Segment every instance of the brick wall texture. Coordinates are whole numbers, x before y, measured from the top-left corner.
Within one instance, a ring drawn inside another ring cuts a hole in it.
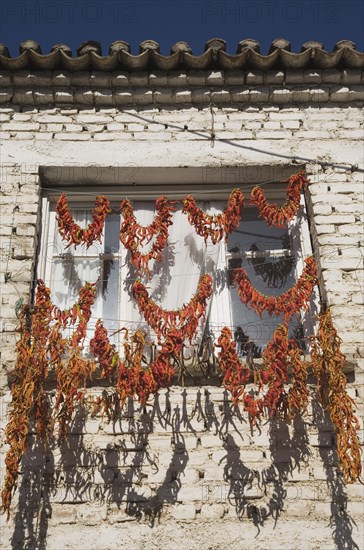
[[[227,394],[220,387],[172,387],[144,409],[130,401],[117,422],[109,424],[105,418],[76,419],[67,444],[50,449],[44,460],[34,438],[30,436],[28,453],[20,465],[20,477],[9,523],[1,516],[1,548],[109,550],[119,548],[135,549],[174,548],[202,549],[249,548],[278,550],[363,548],[363,485],[344,485],[338,474],[334,432],[315,396],[314,381],[310,380],[312,398],[308,414],[291,425],[273,420],[251,430],[247,417],[232,408]],[[233,102],[234,84],[200,74],[199,93],[211,93],[212,81],[227,88],[224,102],[198,106],[190,102],[195,89],[171,81],[173,102],[158,75],[139,86],[153,84],[151,104],[88,106],[75,98],[88,83],[74,82],[75,77],[53,75],[52,99],[40,106],[33,96],[33,103],[10,101],[1,105],[1,253],[1,428],[5,427],[10,395],[8,377],[14,365],[16,326],[15,304],[20,296],[29,299],[37,254],[41,201],[39,166],[49,164],[110,165],[110,161],[149,166],[224,165],[304,163],[312,183],[306,194],[313,248],[319,263],[321,288],[332,308],[333,318],[354,369],[348,376],[348,387],[362,417],[363,410],[364,348],[362,335],[363,286],[362,218],[363,214],[362,97],[349,96],[360,82],[333,72],[320,77],[321,91],[314,96],[311,92],[317,79],[295,91],[293,82],[276,81],[276,95],[289,86],[290,99],[272,100],[272,89],[258,102],[253,99],[259,88],[254,89],[254,75],[246,78],[250,98]],[[12,78],[7,88],[23,94],[24,82]],[[128,83],[127,93],[138,99],[138,83]],[[72,104],[60,96],[54,104],[54,93],[72,93]],[[2,443],[0,467],[3,479],[6,446]],[[327,86],[335,86],[337,96],[323,95]],[[359,433],[363,444],[362,420]],[[291,96],[296,91],[307,96]]]

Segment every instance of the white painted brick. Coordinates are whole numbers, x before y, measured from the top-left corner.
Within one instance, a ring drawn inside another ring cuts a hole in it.
[[[292,102],[304,103],[310,101],[311,97],[311,92],[310,88],[305,87],[301,86],[303,87],[295,87],[291,92],[291,98]]]
[[[364,129],[359,129],[361,130],[342,130],[337,132],[337,137],[340,139],[358,139],[362,140],[364,137]]]
[[[108,133],[98,133],[94,135],[93,139],[96,141],[105,141],[124,140],[132,140],[133,138],[132,134],[131,134],[127,132],[115,132],[111,133],[107,132]]]
[[[292,121],[287,120],[289,121],[284,121],[283,120],[282,125],[284,129],[292,130],[296,130],[300,129],[300,123],[299,121],[291,120]]]
[[[257,132],[257,138],[260,139],[290,139],[292,133],[290,132],[279,130],[274,130],[266,131],[262,130]]]
[[[3,123],[9,122],[11,117],[10,113],[6,113],[0,112],[0,122]]]
[[[222,140],[224,139],[228,140],[233,139],[231,140],[237,139],[241,140],[252,139],[254,138],[253,132],[245,130],[241,130],[239,131],[232,132],[228,131],[223,131],[219,132],[217,138]]]
[[[185,87],[187,84],[187,73],[184,72],[172,71],[167,75],[167,85],[172,87],[172,88],[181,86]]]
[[[263,124],[263,128],[265,129],[274,130],[279,130],[281,129],[281,125],[280,122],[270,121],[272,122],[266,122]]]
[[[111,81],[111,85],[114,87],[125,87],[129,86],[129,78],[128,73],[125,72],[115,73],[116,72],[112,73]]]
[[[74,100],[76,104],[84,105],[89,106],[93,106],[94,104],[94,93],[92,90],[86,89],[80,89],[76,88],[74,94]]]
[[[212,91],[211,93],[211,97],[212,101],[216,104],[223,103],[229,103],[230,101],[230,94],[229,90],[224,89],[226,90]]]
[[[246,122],[243,127],[247,130],[256,130],[261,128],[262,127],[262,123],[260,122]]]
[[[38,206],[38,158],[51,160],[53,149],[51,133],[44,130],[45,126],[58,134],[65,124],[87,127],[87,141],[75,151],[77,162],[89,163],[90,156],[83,160],[84,151],[93,147],[96,163],[105,155],[106,162],[119,152],[129,158],[129,140],[136,149],[146,135],[148,139],[141,146],[142,154],[150,155],[155,165],[165,166],[165,150],[172,164],[187,165],[193,148],[193,162],[200,162],[204,149],[216,160],[235,166],[240,152],[229,153],[231,147],[218,139],[253,139],[264,122],[280,123],[290,145],[284,147],[290,154],[312,159],[309,165],[313,182],[308,193],[316,219],[312,224],[316,251],[321,257],[322,276],[333,311],[334,323],[344,341],[342,348],[345,353],[364,354],[362,343],[363,283],[357,266],[362,257],[357,245],[361,238],[362,174],[350,170],[360,148],[357,138],[342,134],[338,144],[336,130],[359,131],[363,111],[351,105],[307,104],[278,105],[235,103],[235,110],[214,107],[216,140],[215,149],[211,149],[209,95],[192,107],[159,103],[148,110],[141,106],[122,111],[123,103],[98,113],[88,105],[79,114],[74,107],[67,109],[30,108],[22,114],[19,106],[3,112],[8,125],[14,111],[41,125],[36,132],[22,131],[16,138],[29,134],[38,139],[47,139],[50,144],[30,142],[19,147],[25,153],[19,164],[6,170],[4,211],[7,222],[6,204],[12,206],[18,181],[26,177],[30,183],[23,184],[15,235],[11,236],[16,255],[23,250],[34,254],[33,239],[36,234],[36,215],[22,213],[28,201]],[[194,539],[194,524],[204,525],[210,546],[223,548],[228,539],[234,547],[240,547],[242,540],[254,541],[256,527],[246,508],[268,509],[274,483],[266,484],[267,494],[254,483],[249,492],[244,482],[238,460],[251,470],[267,473],[278,480],[280,473],[271,463],[271,458],[282,468],[291,467],[295,453],[281,445],[293,431],[280,426],[274,427],[274,447],[268,423],[251,432],[244,412],[242,421],[232,416],[228,429],[238,448],[226,450],[220,434],[206,430],[202,419],[195,417],[192,422],[197,434],[181,431],[188,455],[186,467],[179,472],[178,479],[161,488],[172,457],[179,466],[187,454],[173,454],[172,433],[165,432],[156,418],[156,431],[148,436],[148,458],[135,451],[137,431],[125,437],[128,451],[83,455],[80,446],[80,460],[101,459],[102,465],[83,469],[72,465],[76,460],[75,453],[54,456],[57,468],[65,460],[66,474],[88,489],[57,489],[51,495],[52,518],[48,518],[47,548],[74,547],[74,525],[76,521],[79,546],[96,550],[106,542],[116,548],[126,531],[130,548],[145,546],[178,547],[182,538],[197,547],[201,542]],[[268,521],[260,527],[259,546],[272,550],[281,547],[282,540],[276,529],[288,529],[292,548],[322,547],[322,540],[332,540],[332,529],[328,527],[333,499],[327,484],[335,481],[335,466],[323,467],[322,462],[335,453],[329,430],[320,433],[311,414],[304,419],[308,444],[307,465],[299,464],[288,475],[282,486],[286,492],[282,511],[275,530],[270,529]],[[2,283],[2,311],[10,318],[3,323],[1,352],[6,361],[6,370],[13,368],[14,345],[16,322],[13,305],[17,299],[16,290]],[[87,421],[82,438],[85,445],[94,450],[98,439],[103,449],[123,436],[108,435],[101,430],[100,419]],[[8,266],[12,272],[19,272],[18,291],[29,296],[29,284],[34,275],[32,259],[22,261],[13,259]],[[160,512],[158,529],[151,530],[148,524],[135,518],[148,513],[159,498],[167,500]],[[220,388],[209,388],[209,397],[220,425],[225,427],[222,413],[223,393]],[[333,130],[330,140],[313,137],[294,139],[300,123],[310,131]],[[73,149],[66,141],[54,147],[57,163],[70,162],[69,153]],[[196,408],[197,388],[187,388],[187,415]],[[346,490],[350,503],[361,506],[362,494],[350,486]],[[260,154],[247,149],[244,153],[244,164],[263,162]],[[268,127],[257,133],[258,139],[268,132],[270,141],[265,146],[268,155],[277,149]],[[118,91],[130,92],[127,103],[131,106],[146,88],[140,87],[136,93],[120,85]],[[173,410],[181,404],[181,389],[172,389],[169,395]],[[4,223],[2,245],[7,248],[11,228]],[[362,395],[357,397],[349,377],[348,390],[360,407]],[[108,503],[106,510],[96,502],[97,490]],[[237,508],[243,502],[243,522],[237,522]],[[15,530],[11,520],[6,532],[10,541]],[[357,365],[355,369],[355,386],[362,386]],[[124,127],[129,124],[137,124],[134,136]],[[321,167],[320,162],[339,164],[339,168]],[[161,412],[165,410],[165,391],[160,398]],[[361,539],[354,529],[351,536],[360,546]],[[6,390],[9,381],[2,375],[0,383]],[[33,225],[23,223],[24,216],[30,215]],[[335,73],[326,84],[338,84]],[[133,481],[127,488],[124,482],[131,473]],[[137,459],[141,461],[141,469],[132,469]],[[168,145],[159,141],[158,133],[168,140]],[[185,125],[203,135],[183,130]],[[20,115],[18,123],[31,123]],[[355,509],[352,515],[360,520],[359,511]],[[263,142],[247,144],[261,148]],[[173,151],[179,139],[178,155]],[[136,405],[134,414],[136,419],[140,409]],[[123,502],[108,502],[115,497]],[[235,87],[242,82],[238,80],[231,83]],[[141,121],[138,116],[148,118],[147,122]],[[28,241],[22,248],[22,237]]]
[[[356,129],[360,127],[360,121],[358,120],[343,120],[341,124],[341,127],[345,129]]]
[[[206,83],[207,85],[218,86],[223,86],[224,84],[224,76],[223,72],[219,71],[207,71],[206,76]]]
[[[247,72],[245,75],[245,80],[246,84],[251,85],[262,85],[264,81],[263,71],[253,71],[251,72]]]
[[[264,83],[267,84],[275,84],[273,85],[283,84],[285,77],[285,75],[283,71],[276,71],[272,70],[270,71],[264,72]]]
[[[204,71],[190,71],[187,75],[187,82],[192,86],[204,86],[206,82],[206,72]]]
[[[232,88],[231,91],[231,100],[236,103],[244,103],[249,101],[250,94],[249,90],[245,89],[236,88]]]
[[[196,510],[195,506],[191,505],[181,505],[179,504],[171,508],[171,515],[174,519],[178,521],[182,520],[191,520],[195,519],[196,515]]]
[[[244,85],[244,75],[243,71],[235,70],[233,71],[227,71],[225,74],[225,85],[232,86],[240,85]]]
[[[72,121],[72,117],[68,116],[55,115],[41,114],[37,114],[33,117],[35,121],[43,124],[60,124],[71,123]]]
[[[347,100],[349,97],[349,88],[344,86],[334,86],[336,87],[332,87],[330,93],[330,97],[331,101],[335,102],[339,102]]]
[[[360,84],[361,82],[361,74],[360,70],[354,69],[343,69],[341,72],[341,79],[342,83],[349,84]]]
[[[146,87],[148,84],[148,73],[144,71],[140,72],[137,72],[129,73],[129,82],[130,86]]]
[[[55,88],[54,95],[54,100],[58,103],[73,103],[74,98],[73,93],[73,92],[68,89],[62,90],[63,89],[57,90]]]
[[[9,123],[4,123],[2,127],[4,131],[8,131],[13,132],[11,131],[20,132],[26,132],[35,131],[39,130],[40,127],[38,123],[31,123],[15,122],[11,122]]]
[[[341,71],[340,71],[336,69],[327,69],[322,71],[322,82],[325,83],[339,83],[341,79]]]
[[[82,132],[83,128],[82,125],[78,124],[65,124],[64,128],[66,132]]]
[[[93,114],[81,114],[77,116],[76,122],[80,124],[107,124],[112,122],[113,121],[113,117],[102,114],[97,113]]]
[[[42,141],[48,141],[50,138],[50,133],[48,132],[38,132],[34,134],[34,136],[35,140]]]
[[[15,139],[20,140],[30,140],[34,138],[34,133],[28,132],[18,132],[16,133],[12,133],[12,137]]]
[[[295,101],[298,99],[294,99],[292,91],[288,89],[275,89],[271,91],[270,96],[271,100],[277,103],[281,104],[286,103],[290,103],[291,101]]]
[[[251,89],[249,95],[250,102],[251,101],[255,103],[256,102],[268,102],[270,93],[270,89],[267,87],[263,88],[263,87],[258,88],[260,89]]]
[[[54,134],[54,139],[56,140],[67,141],[86,141],[90,140],[91,135],[85,132],[86,133],[81,133],[77,134],[73,133],[58,133]]]

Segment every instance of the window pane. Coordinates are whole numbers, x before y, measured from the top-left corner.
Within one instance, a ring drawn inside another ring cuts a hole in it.
[[[234,269],[241,267],[246,271],[253,286],[258,291],[268,296],[277,296],[283,293],[295,284],[295,277],[296,259],[291,248],[291,239],[287,228],[281,229],[274,226],[269,227],[264,220],[257,219],[257,211],[253,209],[245,209],[243,215],[243,219],[238,229],[228,237],[228,250],[233,256],[229,261],[229,283]],[[283,320],[282,316],[270,316],[265,311],[261,317],[240,301],[237,289],[230,286],[231,312],[231,324],[241,352],[244,356],[249,348],[249,341],[253,342],[250,346],[254,349],[254,356],[259,356],[273,336],[275,330]],[[294,318],[290,325],[289,332],[291,336],[298,328],[298,321]]]

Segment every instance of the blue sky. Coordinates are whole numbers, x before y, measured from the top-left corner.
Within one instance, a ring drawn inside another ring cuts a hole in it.
[[[76,49],[83,41],[96,40],[101,43],[103,54],[107,54],[109,45],[115,40],[122,39],[130,43],[133,54],[137,54],[140,42],[147,39],[153,39],[160,42],[162,54],[169,54],[171,45],[179,40],[187,41],[195,54],[202,54],[206,40],[215,37],[224,38],[227,42],[227,51],[235,53],[237,43],[244,38],[254,38],[260,41],[262,53],[266,54],[273,39],[279,37],[287,38],[292,44],[292,51],[300,51],[301,44],[309,40],[320,40],[330,52],[336,41],[344,38],[353,40],[361,51],[364,47],[364,33],[362,28],[364,19],[364,3],[360,0],[339,0],[335,1],[317,0],[240,0],[235,1],[203,0],[161,0],[2,0],[0,11],[1,29],[1,42],[8,46],[12,56],[18,55],[19,43],[29,37],[40,43],[43,53],[48,53],[52,45],[59,43],[68,44],[75,55]]]

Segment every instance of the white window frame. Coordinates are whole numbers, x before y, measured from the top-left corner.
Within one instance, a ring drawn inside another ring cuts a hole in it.
[[[219,200],[227,198],[230,191],[234,187],[234,183],[215,184],[210,186],[200,182],[181,185],[172,183],[167,187],[163,181],[161,186],[152,178],[152,182],[145,185],[122,185],[118,186],[105,184],[87,189],[81,183],[73,182],[71,186],[67,180],[62,186],[58,180],[56,189],[45,189],[42,201],[42,231],[37,268],[37,277],[45,280],[46,284],[50,282],[51,272],[51,265],[47,265],[46,258],[49,237],[54,229],[55,217],[51,217],[50,201],[56,193],[57,198],[64,191],[71,190],[70,205],[74,199],[76,204],[89,205],[92,210],[96,194],[103,194],[110,200],[120,204],[121,200],[126,197],[133,200],[153,200],[163,194],[167,194],[169,199],[181,199],[189,193],[193,194],[197,199]],[[301,206],[297,216],[289,225],[289,233],[295,236],[296,242],[300,243],[300,249],[296,251],[295,280],[299,277],[304,267],[304,259],[312,254],[312,247],[306,211],[305,198],[302,192],[301,197]],[[308,341],[308,336],[313,334],[314,326],[314,321],[310,313],[318,310],[318,293],[316,291],[307,314],[302,316],[303,329],[306,342]],[[226,300],[226,294],[214,295],[213,308],[224,312],[224,322],[232,324],[232,311],[231,300]],[[273,202],[284,202],[286,183],[278,188],[268,187],[268,199]],[[221,268],[227,268],[228,256],[226,245],[222,241],[220,251]],[[245,190],[245,184],[241,185],[247,207],[249,200],[250,190]],[[289,169],[290,174],[299,171],[298,167]],[[125,250],[119,256],[122,267]],[[120,268],[119,288],[121,288],[122,268]]]

